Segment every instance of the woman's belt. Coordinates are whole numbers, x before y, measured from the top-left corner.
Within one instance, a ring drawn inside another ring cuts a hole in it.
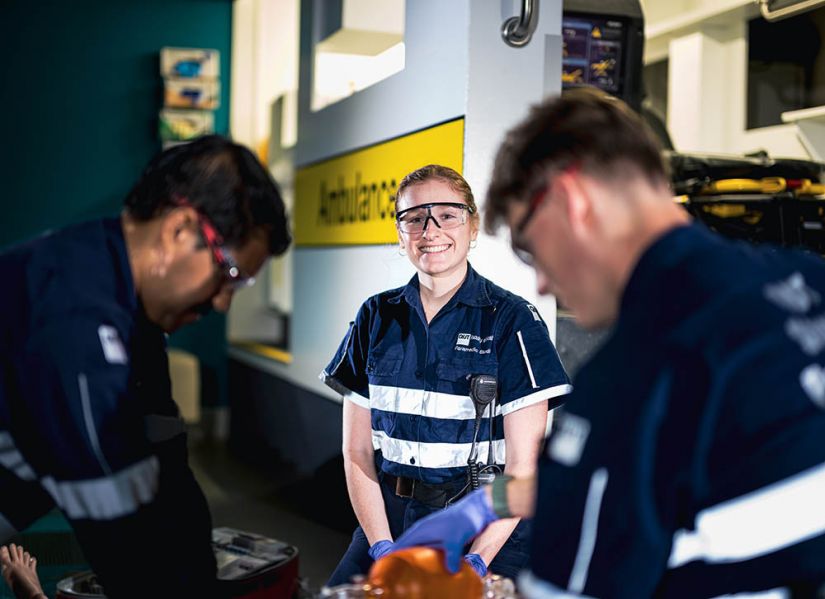
[[[405,498],[411,498],[431,507],[442,508],[461,497],[466,491],[466,479],[462,478],[442,483],[428,483],[412,478],[395,476],[382,472],[382,483],[398,496]]]

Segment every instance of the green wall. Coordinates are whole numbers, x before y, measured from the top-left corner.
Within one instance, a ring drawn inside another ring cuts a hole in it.
[[[162,46],[207,47],[221,51],[222,106],[216,113],[216,131],[227,134],[228,126],[232,0],[6,0],[0,3],[0,203],[0,247],[30,237],[41,231],[98,216],[118,214],[123,199],[150,157],[161,148],[157,135],[157,115],[162,103],[162,83],[159,73],[159,51]],[[223,315],[213,315],[170,338],[171,344],[197,350],[205,370],[204,404],[224,403],[226,378],[225,321]]]

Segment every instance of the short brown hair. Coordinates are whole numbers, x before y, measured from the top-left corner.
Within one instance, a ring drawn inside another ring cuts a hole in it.
[[[478,211],[472,190],[463,176],[453,169],[442,165],[431,164],[420,168],[406,175],[399,184],[395,195],[396,211],[398,202],[404,191],[413,186],[432,180],[439,180],[445,182],[453,190],[461,195],[468,206],[472,221],[478,222]]]
[[[548,171],[559,170],[575,165],[588,175],[606,177],[627,173],[627,166],[635,170],[656,185],[668,182],[667,168],[662,158],[662,149],[655,135],[636,113],[620,100],[593,87],[581,87],[549,99],[533,107],[525,119],[508,132],[497,153],[492,180],[489,187],[485,209],[485,229],[492,234],[499,224],[506,219],[510,203],[527,201],[531,192]]]

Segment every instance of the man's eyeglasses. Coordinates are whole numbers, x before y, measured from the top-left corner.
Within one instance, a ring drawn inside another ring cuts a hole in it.
[[[454,202],[433,202],[401,210],[396,215],[396,220],[400,231],[412,235],[424,234],[431,219],[438,228],[445,230],[453,229],[464,225],[468,219],[468,215],[474,212],[472,208],[466,204]]]
[[[520,220],[512,230],[511,241],[511,246],[513,251],[520,260],[526,264],[532,266],[534,261],[534,258],[529,244],[524,237],[524,232],[537,211],[544,203],[548,198],[552,189],[553,185],[560,175],[574,174],[579,168],[579,162],[572,162],[562,169],[560,173],[554,177],[553,182],[544,181],[531,195],[528,204],[528,209]]]
[[[217,231],[210,219],[200,212],[186,199],[178,197],[175,202],[180,206],[192,207],[197,212],[199,228],[204,241],[211,253],[214,261],[220,269],[225,280],[235,290],[252,286],[255,282],[255,278],[242,272],[236,261],[229,250],[223,244],[223,238]]]
[[[537,210],[544,202],[549,194],[549,188],[546,182],[533,193],[529,202],[527,211],[513,229],[511,237],[511,246],[513,251],[522,262],[528,265],[532,266],[534,261],[532,252],[523,234],[528,225],[534,216]]]

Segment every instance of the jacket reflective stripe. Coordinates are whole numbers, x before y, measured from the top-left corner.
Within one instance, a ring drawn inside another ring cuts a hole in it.
[[[401,440],[390,437],[383,431],[372,430],[373,446],[381,450],[383,459],[405,465],[413,465],[424,468],[439,468],[466,467],[472,443],[431,443]],[[497,463],[505,463],[505,440],[494,440],[494,450]],[[487,456],[489,442],[478,442],[478,454]]]
[[[566,591],[548,582],[537,577],[529,570],[525,570],[518,576],[518,587],[521,594],[525,599],[593,599],[592,597]],[[790,599],[790,594],[787,588],[776,588],[771,590],[720,596],[713,599]]]
[[[669,568],[675,568],[694,560],[701,559],[709,563],[728,563],[752,559],[804,541],[825,533],[825,463],[745,495],[706,509],[696,516],[696,531],[679,530],[675,535],[669,562]]]
[[[592,474],[585,506],[579,544],[574,565],[569,580],[568,589],[581,594],[586,584],[589,569],[597,538],[598,524],[602,501],[608,480],[608,471],[604,468],[600,468]]]
[[[81,402],[85,425],[92,449],[101,468],[107,475],[111,475],[111,469],[103,454],[99,442],[92,412],[87,377],[84,372],[78,375],[78,384],[81,398]]]
[[[72,481],[56,481],[51,475],[42,479],[43,486],[70,519],[107,520],[129,515],[137,511],[141,505],[151,503],[154,499],[158,489],[159,465],[158,458],[151,456],[109,476],[96,479]]]
[[[0,544],[5,543],[9,539],[17,534],[18,532],[8,519],[0,512]]]
[[[10,434],[3,431],[0,435],[0,465],[13,472],[17,476],[23,480],[32,481],[36,479],[36,475],[31,467],[25,460],[21,453],[17,449],[15,444]]]
[[[786,588],[778,588],[764,591],[738,593],[719,596],[712,599],[791,599],[790,591]]]
[[[535,576],[531,571],[525,570],[518,576],[518,586],[519,590],[525,599],[594,599],[588,596],[576,593],[569,592]]]

